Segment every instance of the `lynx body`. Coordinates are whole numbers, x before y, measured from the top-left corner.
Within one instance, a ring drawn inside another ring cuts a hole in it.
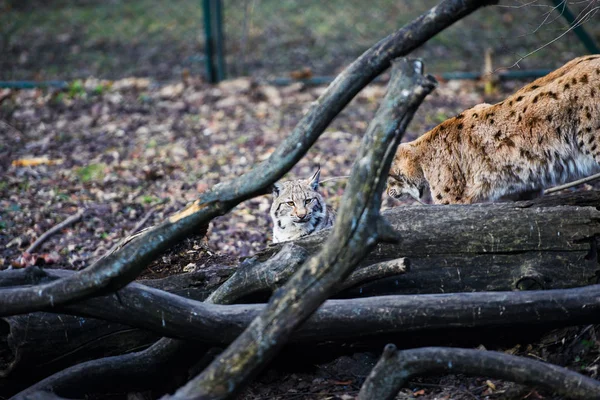
[[[560,68],[522,88],[505,100],[496,104],[480,104],[444,122],[414,141],[400,145],[391,168],[388,181],[388,194],[396,198],[406,193],[418,200],[428,186],[433,200],[436,204],[467,203],[496,200],[503,196],[522,192],[539,191],[546,187],[600,171],[600,55],[576,58]]]

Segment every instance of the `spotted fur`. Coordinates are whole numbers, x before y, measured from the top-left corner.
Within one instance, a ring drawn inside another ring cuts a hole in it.
[[[271,207],[270,214],[274,225],[273,230],[273,243],[294,240],[332,226],[336,215],[327,207],[322,195],[318,192],[320,173],[320,168],[310,179],[289,181],[275,184],[273,190],[274,200]]]
[[[480,104],[439,125],[413,142],[402,144],[397,151],[388,182],[388,194],[396,198],[406,194],[418,199],[428,186],[434,203],[441,204],[493,201],[515,193],[540,191],[547,187],[600,171],[600,54],[574,59],[562,67],[524,87],[503,101],[493,105]]]

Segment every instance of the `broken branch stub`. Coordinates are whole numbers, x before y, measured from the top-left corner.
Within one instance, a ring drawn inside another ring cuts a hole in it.
[[[423,375],[457,373],[475,376],[488,376],[494,378],[503,379],[527,385],[538,386],[559,393],[570,399],[591,400],[600,399],[600,382],[562,367],[527,358],[491,351],[438,347],[429,347],[398,351],[393,344],[388,344],[385,348],[382,356],[365,381],[358,395],[358,400],[389,400],[394,399],[399,390],[415,377]]]
[[[336,223],[330,236],[320,252],[306,261],[281,290],[275,292],[263,313],[253,320],[249,327],[202,373],[176,392],[171,398],[188,398],[221,399],[230,397],[241,388],[244,382],[262,368],[286,342],[293,331],[315,311],[336,289],[341,281],[347,277],[358,263],[380,240],[379,234],[383,226],[379,211],[382,195],[391,163],[403,134],[414,113],[424,98],[436,86],[433,77],[422,75],[422,62],[402,60],[394,61],[387,92],[363,139],[357,158],[352,168],[351,177],[343,198]],[[385,238],[389,239],[389,229],[385,229]]]

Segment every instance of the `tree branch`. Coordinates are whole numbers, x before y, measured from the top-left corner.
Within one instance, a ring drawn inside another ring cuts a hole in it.
[[[355,338],[367,335],[387,334],[432,329],[548,324],[583,324],[600,323],[600,284],[580,288],[516,292],[482,292],[368,297],[360,299],[329,300],[296,331],[290,336],[292,341],[330,340]],[[106,320],[152,331],[160,335],[192,340],[213,344],[227,344],[236,338],[255,317],[265,310],[265,304],[215,305],[196,301],[138,284],[133,283],[119,291],[119,296],[109,295],[90,299],[54,310],[63,313]],[[53,271],[49,271],[48,279],[52,279]],[[14,284],[18,284],[17,278],[13,278]]]
[[[117,290],[133,280],[146,265],[171,246],[189,234],[205,230],[210,219],[223,214],[241,202],[262,193],[295,165],[318,138],[332,120],[352,99],[360,90],[389,66],[392,59],[407,54],[450,25],[479,8],[497,2],[488,0],[446,0],[393,34],[382,40],[368,50],[341,73],[338,77],[318,99],[289,136],[268,159],[247,173],[232,181],[218,185],[183,210],[149,231],[126,246],[71,277],[37,287],[0,290],[0,316],[11,315],[41,310],[99,294]]]
[[[232,297],[239,298],[256,292],[273,291],[282,286],[300,267],[308,257],[308,252],[303,248],[293,243],[285,243],[280,251],[264,262],[258,263],[255,259],[247,260],[238,269],[227,281],[213,292],[207,299],[216,304],[223,304],[220,300],[224,297]],[[403,274],[409,270],[409,261],[403,257],[398,259],[381,262],[353,271],[350,276],[339,285],[337,292],[357,285],[366,283],[370,281]]]
[[[85,211],[82,209],[75,214],[69,217],[65,220],[58,224],[54,226],[44,233],[32,244],[24,252],[30,254],[36,251],[47,239],[61,230],[79,221],[83,216]]]
[[[387,92],[374,119],[370,124],[352,169],[350,181],[344,195],[336,223],[331,234],[320,252],[306,261],[284,286],[273,295],[267,307],[233,343],[199,375],[175,393],[172,398],[192,398],[215,399],[229,398],[242,387],[249,377],[258,372],[280,349],[297,326],[307,319],[350,273],[357,264],[378,242],[381,196],[395,151],[405,129],[424,97],[433,90],[435,83],[432,77],[422,77],[422,63],[417,61],[398,60],[393,66]]]
[[[497,352],[455,348],[431,347],[397,351],[395,345],[387,345],[382,356],[364,383],[358,396],[358,400],[390,400],[395,398],[399,390],[407,384],[409,380],[417,376],[437,374],[458,373],[477,376],[487,376],[511,381],[526,385],[539,386],[572,399],[591,400],[600,398],[600,382],[564,368],[535,360]]]

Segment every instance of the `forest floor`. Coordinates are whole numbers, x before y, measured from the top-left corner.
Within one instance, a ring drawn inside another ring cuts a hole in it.
[[[71,84],[67,90],[0,90],[0,269],[19,268],[34,264],[76,270],[86,267],[135,230],[156,224],[219,182],[238,177],[271,154],[325,88],[307,87],[299,83],[284,87],[260,85],[248,79],[236,79],[212,87],[194,79],[159,86],[146,79],[132,78],[115,81],[88,80]],[[212,260],[233,264],[265,247],[271,239],[270,195],[246,201],[212,223],[205,240],[193,243],[175,259],[160,258],[146,269],[141,277],[158,277],[199,269]],[[244,392],[242,399],[350,399],[357,391],[380,348],[293,371],[293,361],[285,368],[271,368]],[[320,164],[322,180],[348,174],[362,136],[385,90],[385,86],[371,84],[339,115],[305,157],[284,179],[309,177]],[[480,346],[550,361],[596,378],[600,361],[599,327],[591,326],[549,331],[529,343],[505,343],[499,347],[481,338]],[[452,375],[417,380],[397,398],[448,399],[559,399],[546,393],[495,380]],[[494,102],[522,84],[508,81],[492,97],[486,97],[479,82],[445,81],[427,98],[408,129],[405,140],[411,140],[451,116],[482,101]],[[81,210],[83,218],[48,239],[33,255],[24,252],[42,233]],[[346,180],[324,182],[322,189],[329,205],[337,208]],[[385,198],[384,209],[401,203]]]

